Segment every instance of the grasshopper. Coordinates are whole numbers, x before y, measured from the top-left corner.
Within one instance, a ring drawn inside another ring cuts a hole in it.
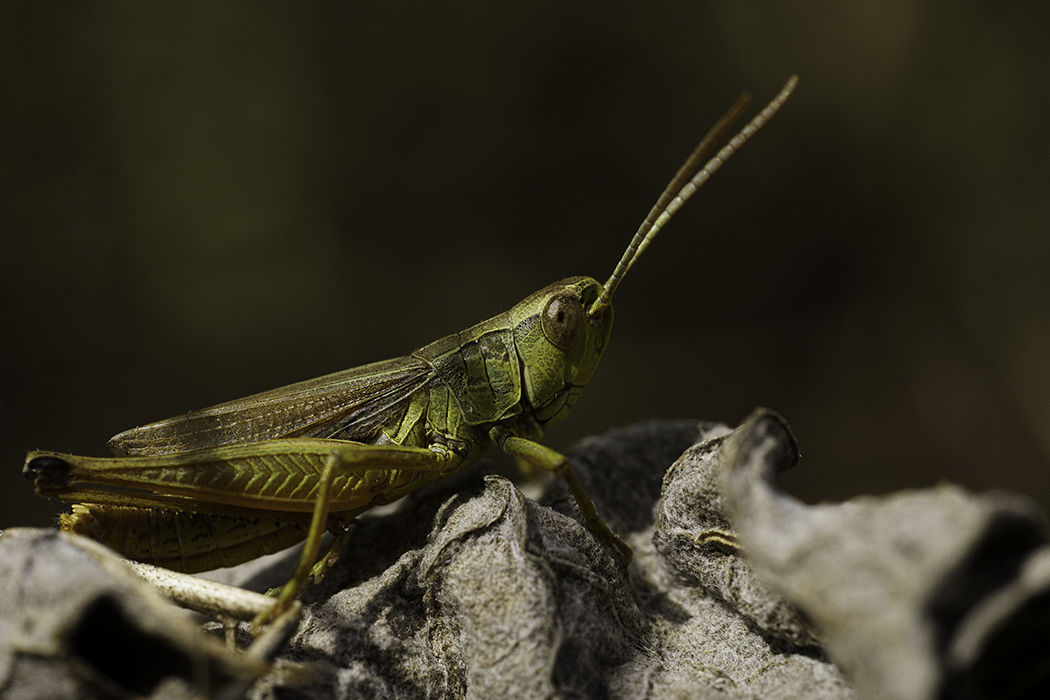
[[[798,82],[794,75],[780,93],[693,176],[701,160],[748,103],[746,93],[706,135],[652,208],[605,285],[589,277],[571,277],[539,290],[506,312],[420,348],[408,356],[361,366],[124,431],[108,441],[114,458],[95,458],[37,451],[29,453],[22,471],[40,495],[73,503],[73,511],[60,517],[60,528],[94,538],[133,559],[188,573],[235,565],[306,540],[295,574],[280,592],[275,604],[252,621],[256,631],[290,607],[309,579],[317,580],[336,558],[354,519],[369,508],[392,501],[474,463],[491,444],[522,461],[563,477],[589,530],[605,545],[615,547],[626,567],[633,552],[601,519],[566,457],[538,442],[544,429],[564,419],[575,405],[607,346],[613,319],[612,296],[628,270],[680,206],[782,106]],[[337,536],[318,558],[326,529]]]

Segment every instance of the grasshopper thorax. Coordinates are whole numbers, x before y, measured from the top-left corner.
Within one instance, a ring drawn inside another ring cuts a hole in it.
[[[565,417],[592,376],[607,344],[612,325],[612,307],[601,316],[592,319],[585,311],[601,294],[603,287],[597,280],[585,277],[572,277],[545,287],[522,301],[510,311],[515,344],[522,366],[525,396],[541,423],[552,424]]]

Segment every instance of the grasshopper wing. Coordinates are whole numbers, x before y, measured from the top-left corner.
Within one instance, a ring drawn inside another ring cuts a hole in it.
[[[433,369],[428,362],[409,356],[361,366],[250,396],[135,428],[116,435],[108,443],[116,456],[158,455],[293,437],[311,437],[366,441],[385,423],[404,409],[417,393],[434,378]]]

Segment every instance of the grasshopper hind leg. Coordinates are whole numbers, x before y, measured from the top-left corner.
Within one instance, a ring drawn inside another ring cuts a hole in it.
[[[280,615],[291,606],[308,582],[323,574],[334,560],[349,534],[344,527],[353,519],[349,513],[338,513],[330,517],[334,479],[341,474],[359,474],[369,471],[445,472],[456,467],[461,459],[454,453],[400,445],[369,445],[354,444],[333,451],[326,459],[321,475],[309,531],[294,576],[280,590],[273,606],[256,617],[252,622],[253,632],[257,634],[267,623]],[[322,558],[318,559],[323,536],[333,520],[344,528],[327,548]],[[366,507],[351,512],[360,514]]]
[[[338,453],[333,453],[326,461],[321,477],[309,532],[293,577],[278,591],[277,600],[271,608],[259,614],[252,622],[253,634],[258,635],[266,624],[280,615],[291,606],[298,597],[307,581],[313,578],[315,563],[324,533],[327,529],[328,515],[331,504],[331,492],[339,460]]]

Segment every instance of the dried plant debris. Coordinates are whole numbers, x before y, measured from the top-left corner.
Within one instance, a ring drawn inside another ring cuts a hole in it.
[[[0,538],[0,644],[0,697],[21,699],[154,697],[161,698],[240,698],[269,667],[268,658],[228,651],[218,640],[202,635],[198,624],[167,602],[110,550],[85,538],[41,529],[7,529]]]
[[[751,603],[751,617],[710,592],[659,551],[653,539],[667,504],[665,472],[689,446],[723,438],[731,430],[722,425],[683,422],[644,424],[586,441],[571,454],[583,483],[612,527],[635,549],[635,562],[624,570],[613,552],[599,545],[582,525],[563,484],[553,481],[538,503],[527,499],[505,478],[467,474],[443,492],[426,493],[395,513],[366,521],[326,580],[307,596],[307,620],[285,656],[315,668],[315,685],[295,688],[304,697],[450,697],[581,698],[780,697],[851,698],[853,691],[800,622],[794,638],[773,625],[763,630],[754,619],[798,616],[783,600],[755,583],[738,599]],[[727,554],[718,548],[690,545],[722,566]],[[735,585],[755,578],[737,556]],[[263,684],[256,697],[276,696],[278,684]]]
[[[523,496],[508,480],[470,470],[407,499],[395,511],[366,518],[325,580],[305,595],[304,621],[273,669],[247,693],[251,698],[597,698],[1006,698],[1045,690],[1050,668],[1050,556],[1040,515],[1022,498],[1004,494],[973,495],[951,486],[810,507],[774,490],[772,475],[798,460],[794,440],[782,418],[761,410],[735,431],[720,424],[687,422],[641,424],[582,442],[571,454],[581,480],[610,526],[635,549],[635,560],[627,570],[583,528],[562,482],[553,480],[537,503]],[[294,552],[280,559],[233,570],[230,581],[262,589],[285,578]],[[51,651],[31,656],[44,668],[71,650],[36,642]],[[12,641],[6,639],[0,669],[11,682]],[[29,571],[0,549],[0,571]],[[15,613],[5,607],[4,630]]]
[[[816,646],[820,643],[808,623],[782,596],[772,591],[758,579],[747,560],[729,518],[727,503],[721,492],[720,480],[725,461],[724,439],[733,433],[727,430],[692,447],[667,471],[663,481],[663,495],[656,507],[656,526],[653,535],[654,544],[668,563],[682,578],[746,617],[762,631],[799,647]]]
[[[770,484],[773,472],[798,458],[795,442],[783,420],[769,411],[758,411],[722,443],[721,491],[750,562],[764,582],[781,592],[812,620],[830,655],[865,697],[917,699],[944,697],[973,698],[1016,697],[1025,690],[1045,698],[1050,688],[1050,573],[1045,522],[1030,500],[1008,493],[973,494],[951,485],[878,497],[860,497],[841,504],[807,506],[775,490]]]

